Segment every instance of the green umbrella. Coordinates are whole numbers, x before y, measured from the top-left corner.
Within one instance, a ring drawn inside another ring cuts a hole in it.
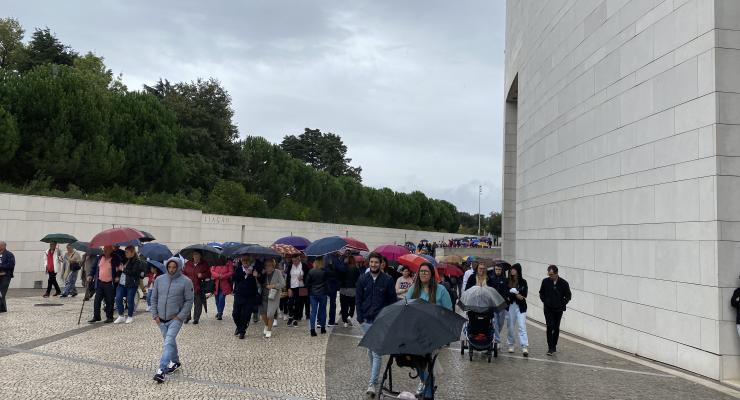
[[[40,240],[43,242],[48,243],[54,242],[59,243],[73,243],[79,241],[73,236],[68,234],[56,233],[48,234]]]

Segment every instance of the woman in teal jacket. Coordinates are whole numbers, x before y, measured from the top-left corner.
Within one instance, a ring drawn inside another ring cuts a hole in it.
[[[429,263],[423,263],[420,267],[415,279],[414,283],[408,290],[406,294],[406,299],[421,299],[448,309],[453,312],[453,307],[449,293],[443,285],[437,283],[434,278],[434,267]],[[417,370],[421,382],[417,390],[417,395],[424,394],[423,399],[432,399],[432,389],[434,382],[425,387],[425,383],[427,376],[425,371]]]

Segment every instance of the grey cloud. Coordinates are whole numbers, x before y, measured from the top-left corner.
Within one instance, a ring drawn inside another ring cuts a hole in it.
[[[355,163],[363,167],[364,184],[408,191],[417,190],[448,200],[467,212],[477,212],[477,186],[479,181],[493,192],[483,205],[484,212],[500,208],[501,155],[504,10],[504,1],[446,1],[442,0],[376,1],[230,1],[226,2],[174,1],[69,1],[65,2],[14,0],[5,5],[6,15],[18,17],[29,32],[36,26],[48,26],[78,51],[92,50],[105,57],[108,65],[133,89],[162,77],[176,82],[211,76],[218,78],[231,93],[241,135],[260,135],[278,143],[285,134],[300,133],[306,126],[334,132],[342,136]],[[470,204],[470,186],[475,201]]]

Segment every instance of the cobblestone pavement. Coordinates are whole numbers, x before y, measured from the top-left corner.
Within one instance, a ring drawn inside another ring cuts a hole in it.
[[[9,313],[0,314],[0,399],[21,399],[50,397],[62,399],[120,398],[125,399],[167,398],[182,399],[363,399],[369,371],[366,351],[357,346],[361,332],[358,328],[336,328],[329,334],[313,338],[308,335],[305,321],[297,328],[287,328],[281,320],[271,339],[262,339],[262,323],[252,324],[244,341],[234,338],[229,304],[223,321],[215,321],[213,300],[209,300],[209,314],[204,314],[199,325],[185,325],[177,339],[183,367],[160,386],[151,380],[158,363],[162,341],[159,331],[144,312],[145,302],[141,302],[134,324],[127,325],[85,324],[90,317],[91,303],[86,304],[82,325],[76,325],[82,297],[45,299],[19,291],[9,293]],[[472,362],[460,355],[458,342],[440,352],[437,399],[506,399],[524,397],[558,399],[721,399],[740,398],[734,392],[722,393],[673,375],[563,339],[556,358],[545,357],[544,332],[532,325],[529,329],[531,357],[524,360],[520,354],[503,353],[490,364],[478,354]],[[394,368],[395,386],[413,392],[417,382],[408,378],[408,371]],[[36,304],[63,304],[59,306],[42,307]]]

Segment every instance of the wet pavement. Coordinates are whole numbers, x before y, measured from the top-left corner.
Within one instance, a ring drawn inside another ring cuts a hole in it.
[[[244,341],[234,338],[229,304],[223,321],[214,320],[214,301],[209,299],[209,314],[204,314],[199,325],[185,325],[177,339],[183,367],[161,386],[151,381],[161,350],[162,340],[158,330],[144,311],[145,302],[141,300],[134,324],[127,325],[86,325],[92,304],[86,303],[82,325],[77,325],[82,297],[41,299],[41,291],[9,291],[9,312],[0,315],[0,399],[21,399],[49,397],[64,399],[130,398],[235,399],[364,399],[369,372],[366,350],[357,346],[361,329],[337,327],[315,338],[309,336],[305,321],[298,327],[289,329],[281,319],[271,339],[262,338],[262,324],[251,324]],[[737,392],[725,387],[722,392],[673,374],[664,368],[657,369],[562,338],[556,357],[546,357],[545,333],[536,324],[528,327],[531,357],[524,359],[520,353],[502,353],[490,363],[477,352],[473,362],[460,354],[459,341],[440,351],[437,370],[438,399],[500,399],[523,398],[572,399],[723,399],[740,398]],[[394,386],[414,393],[418,381],[409,378],[410,369],[393,368]],[[42,307],[37,304],[62,304],[54,307]]]

